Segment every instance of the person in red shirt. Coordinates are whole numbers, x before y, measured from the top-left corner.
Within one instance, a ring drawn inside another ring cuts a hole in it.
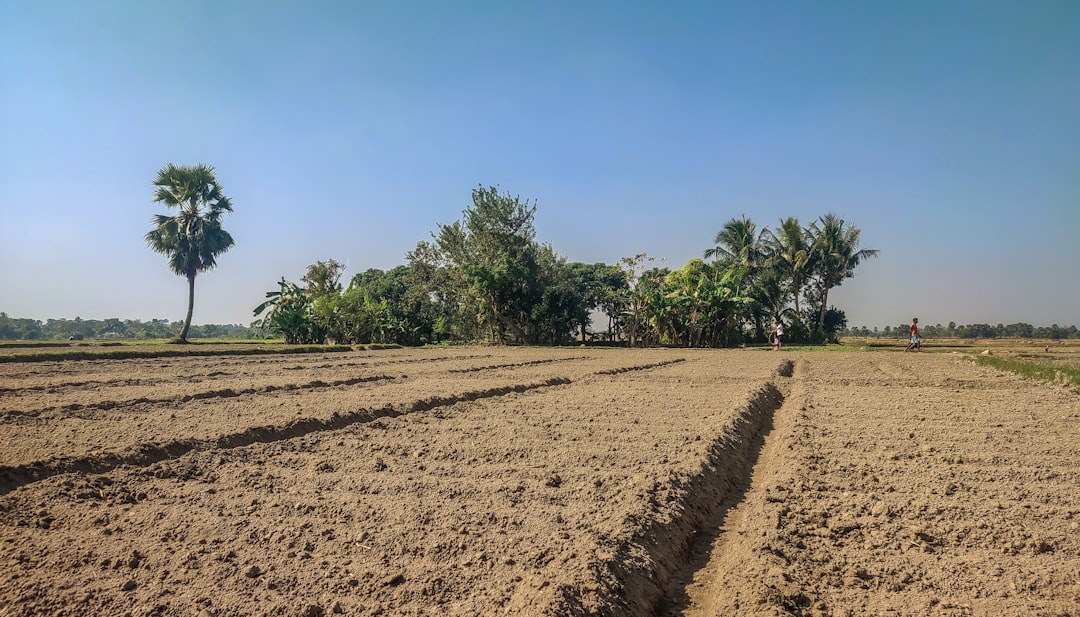
[[[921,351],[921,337],[918,328],[918,319],[914,317],[909,327],[910,333],[909,343],[904,352],[914,349],[917,351]]]

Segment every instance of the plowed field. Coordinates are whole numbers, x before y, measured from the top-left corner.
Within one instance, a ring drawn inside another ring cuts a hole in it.
[[[1080,398],[1073,392],[972,365],[953,354],[470,348],[463,349],[0,363],[0,615],[729,615],[1080,615]]]

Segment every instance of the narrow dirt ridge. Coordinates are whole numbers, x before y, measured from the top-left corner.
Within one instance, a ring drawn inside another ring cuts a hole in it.
[[[169,379],[164,377],[147,379],[143,378],[100,380],[88,380],[64,382],[17,387],[0,387],[0,394],[6,394],[24,392],[49,391],[56,391],[76,388],[95,387],[125,387],[154,385],[169,381]],[[204,377],[200,375],[193,375],[190,377]]]
[[[633,536],[620,542],[612,558],[592,564],[590,569],[599,585],[571,586],[556,590],[554,604],[543,614],[562,615],[594,614],[651,617],[664,605],[669,586],[685,566],[694,543],[731,494],[747,484],[764,435],[771,429],[773,414],[783,404],[784,396],[774,383],[768,381],[751,394],[723,435],[712,443],[699,471],[685,480],[674,478],[665,489],[676,500],[676,505],[665,504],[665,509],[680,513],[672,520],[656,515],[660,505],[651,499],[645,506],[650,512],[632,516],[625,527],[636,531]],[[778,368],[778,373],[792,370],[790,361]]]
[[[912,379],[913,377],[910,373],[899,366],[890,362],[880,361],[872,362],[872,365],[882,374],[886,377],[892,379]]]
[[[180,456],[194,450],[242,447],[253,443],[280,441],[306,435],[320,431],[337,430],[356,423],[372,421],[379,418],[423,411],[459,403],[523,392],[540,388],[570,384],[573,380],[563,377],[554,377],[541,382],[479,390],[446,397],[432,397],[401,406],[390,406],[379,409],[362,409],[344,414],[337,412],[328,420],[313,418],[299,419],[282,426],[251,427],[239,432],[221,436],[211,440],[181,439],[162,444],[152,443],[140,444],[122,452],[80,457],[64,457],[13,466],[0,466],[0,496],[21,486],[59,474],[76,472],[93,473],[104,473],[123,465],[148,466],[159,461]],[[612,371],[601,371],[596,374],[612,374],[660,367],[684,361],[680,359],[622,368]],[[185,400],[197,399],[197,394],[188,396]],[[264,388],[256,391],[271,391]]]
[[[421,399],[401,406],[389,406],[377,409],[365,409],[344,413],[335,412],[329,420],[313,418],[300,419],[281,426],[251,427],[239,432],[220,436],[211,440],[183,439],[161,444],[140,444],[124,452],[82,457],[66,457],[14,466],[0,466],[0,496],[21,486],[63,473],[105,473],[123,465],[145,467],[162,460],[178,457],[192,451],[219,448],[237,448],[252,444],[280,441],[308,435],[315,432],[338,430],[357,423],[368,422],[385,417],[393,417],[466,402],[524,392],[547,387],[571,384],[569,379],[557,377],[540,382],[478,390],[450,396]]]
[[[382,359],[338,362],[312,366],[302,364],[290,367],[283,367],[283,370],[303,370],[316,369],[339,368],[358,366],[378,366],[394,364],[411,364],[411,365],[453,361],[490,358],[493,354],[475,354],[473,355],[447,356],[415,359],[411,358],[405,359]]]
[[[203,350],[185,348],[175,349],[136,350],[111,348],[104,351],[71,351],[32,353],[0,356],[0,363],[64,362],[68,361],[142,359],[163,358],[221,356],[279,355],[322,353],[340,353],[353,351],[352,346],[310,346],[293,348],[268,350],[259,348]]]
[[[627,372],[642,370],[647,370],[653,368],[657,368],[674,364],[685,362],[686,358],[677,358],[679,359],[668,360],[649,364],[596,371],[595,375],[614,375]]]
[[[399,406],[393,405],[372,410],[359,410],[343,414],[336,412],[330,419],[306,418],[295,420],[284,426],[251,427],[210,440],[177,440],[163,444],[151,443],[139,444],[124,452],[102,454],[94,456],[54,458],[15,466],[0,466],[0,496],[20,486],[52,477],[57,474],[74,472],[103,473],[124,465],[145,467],[167,458],[175,458],[196,450],[208,450],[215,447],[223,448],[238,447],[258,442],[282,441],[321,431],[341,429],[359,422],[370,421],[383,417],[428,411],[434,408],[532,390],[554,386],[564,386],[572,383],[571,379],[564,377],[553,377],[538,383],[470,391],[445,397],[434,397]],[[613,373],[642,371],[683,361],[679,360],[623,367]],[[198,398],[200,394],[193,394],[184,400]],[[271,391],[261,387],[254,392]],[[600,372],[596,374],[612,374],[612,372]]]
[[[211,390],[178,396],[154,399],[143,397],[120,401],[104,401],[88,404],[75,404],[24,411],[18,410],[11,410],[0,412],[0,417],[8,416],[35,417],[54,411],[71,412],[87,410],[109,410],[143,404],[179,403],[216,398],[232,398],[252,394],[265,394],[280,391],[290,391],[355,385],[368,382],[394,380],[408,376],[399,376],[377,375],[330,381],[316,380],[301,384],[270,385],[256,388]]]
[[[450,369],[446,371],[449,373],[467,373],[506,368],[515,368],[576,360],[588,358],[584,356],[578,356],[576,357],[546,359],[523,362],[489,365],[459,369]]]
[[[798,408],[805,408],[806,401],[803,381],[805,374],[805,360],[798,364],[788,361],[777,370],[777,375],[786,378],[780,385],[785,393],[780,405],[772,410],[768,428],[755,438],[754,451],[735,488],[716,508],[690,547],[688,559],[671,580],[665,597],[656,606],[653,615],[664,617],[711,617],[715,615],[745,614],[749,607],[759,604],[761,597],[749,597],[754,594],[767,594],[775,592],[765,581],[766,573],[746,570],[745,553],[740,551],[743,522],[748,517],[760,516],[759,502],[769,497],[761,494],[771,471],[762,461],[768,460],[771,453],[784,446],[784,441],[791,429],[789,425]],[[730,593],[730,589],[755,590],[744,597]]]
[[[15,387],[0,387],[0,394],[6,394],[35,391],[61,390],[91,386],[98,387],[115,387],[148,386],[175,381],[175,377],[159,376],[160,377],[140,378],[97,379],[71,381],[62,381],[44,384]],[[360,367],[378,367],[394,364],[416,364],[458,360],[490,358],[491,354],[479,355],[458,356],[401,360],[397,359],[354,360],[310,366],[304,364],[282,367],[286,371],[309,371],[313,369],[342,369]],[[209,379],[219,377],[237,377],[251,374],[258,371],[249,371],[229,372],[217,370],[202,374],[196,373],[187,375],[188,378]],[[296,362],[295,357],[291,357],[276,363]],[[25,378],[26,374],[13,373],[12,376]],[[250,362],[237,364],[241,366],[251,366]]]

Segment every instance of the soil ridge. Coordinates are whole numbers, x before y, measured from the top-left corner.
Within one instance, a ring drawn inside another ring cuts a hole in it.
[[[35,417],[54,411],[70,412],[88,410],[99,410],[108,411],[118,408],[146,404],[179,403],[216,398],[233,398],[245,395],[258,394],[267,394],[280,391],[292,391],[339,387],[379,381],[388,381],[407,378],[407,376],[373,375],[331,381],[317,380],[305,383],[261,386],[253,388],[228,388],[209,390],[176,396],[160,398],[143,397],[119,401],[111,400],[85,404],[75,403],[57,407],[49,407],[27,411],[13,410],[0,412],[0,416],[14,416]]]
[[[430,397],[399,406],[391,406],[375,409],[363,409],[345,413],[335,412],[329,419],[309,418],[299,419],[283,425],[260,426],[206,440],[192,439],[180,439],[164,443],[141,443],[123,452],[98,454],[82,457],[65,457],[12,466],[0,466],[0,496],[22,486],[59,474],[77,472],[94,474],[105,473],[123,465],[145,467],[169,458],[176,458],[194,450],[227,449],[296,438],[317,432],[338,430],[354,424],[430,410],[439,407],[544,388],[571,384],[571,379],[555,377],[543,381],[470,391],[455,395]]]
[[[698,471],[689,477],[672,477],[667,484],[650,491],[643,504],[643,511],[630,514],[624,526],[630,536],[613,539],[615,545],[609,552],[610,558],[594,561],[578,578],[585,578],[547,590],[548,600],[541,610],[537,608],[537,598],[528,598],[522,591],[512,601],[510,606],[529,614],[576,615],[647,616],[655,615],[674,576],[683,568],[692,547],[702,528],[729,494],[745,481],[752,468],[761,436],[770,429],[773,414],[783,403],[784,395],[771,380],[754,390],[711,446]]]

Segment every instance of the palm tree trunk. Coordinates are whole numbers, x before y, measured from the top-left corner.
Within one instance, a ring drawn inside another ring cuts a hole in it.
[[[183,341],[187,341],[187,336],[189,331],[193,315],[193,314],[195,279],[196,276],[194,272],[190,272],[187,276],[189,287],[189,299],[186,317],[182,331],[179,335],[179,339]]]
[[[827,303],[829,288],[827,285],[823,287],[822,302],[820,309],[818,328],[819,333],[824,335],[825,319],[828,304]]]
[[[698,313],[696,306],[691,312],[689,327],[689,333],[687,347],[697,347],[698,331],[697,329]]]

